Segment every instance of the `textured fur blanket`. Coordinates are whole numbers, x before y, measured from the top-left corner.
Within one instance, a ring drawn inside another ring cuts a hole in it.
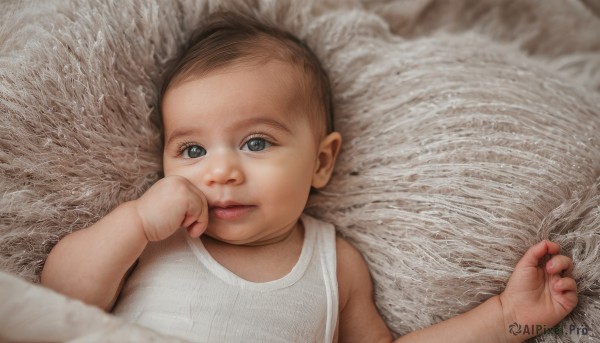
[[[600,7],[592,0],[449,1],[422,0],[308,1],[142,0],[120,1],[57,0],[44,2],[3,0],[0,21],[0,270],[0,341],[173,341],[35,285],[47,253],[62,236],[95,222],[119,203],[139,196],[161,176],[159,130],[155,120],[157,91],[165,65],[208,13],[227,6],[273,21],[305,39],[322,60],[333,81],[336,110],[335,124],[346,140],[331,185],[311,198],[308,212],[335,225],[366,256],[375,284],[377,306],[396,336],[435,323],[468,310],[502,290],[517,260],[529,246],[546,237],[561,244],[564,254],[573,257],[580,304],[562,323],[564,333],[540,335],[538,342],[600,341],[600,20]]]

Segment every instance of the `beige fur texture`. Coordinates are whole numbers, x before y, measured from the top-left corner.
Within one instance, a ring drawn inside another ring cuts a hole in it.
[[[600,34],[600,18],[591,1],[424,0],[316,1],[133,0],[116,2],[76,0],[42,2],[5,0],[0,18],[0,269],[8,273],[0,277],[0,303],[10,298],[12,306],[0,305],[0,336],[21,342],[33,337],[58,340],[105,341],[168,340],[142,328],[112,330],[120,322],[15,278],[36,282],[47,253],[62,236],[94,223],[119,203],[139,196],[161,176],[160,130],[156,121],[157,90],[165,66],[208,13],[224,8],[240,10],[279,24],[307,41],[324,63],[334,86],[336,112],[335,125],[345,140],[332,183],[309,200],[308,212],[331,223],[364,254],[374,279],[376,304],[395,336],[427,326],[468,310],[502,290],[516,262],[529,246],[545,238],[561,243],[563,253],[574,259],[580,303],[562,323],[566,333],[541,335],[536,342],[592,342],[600,340]],[[46,319],[37,331],[13,324],[39,317]],[[569,326],[587,329],[587,335],[569,333]],[[37,307],[35,303],[62,305]]]

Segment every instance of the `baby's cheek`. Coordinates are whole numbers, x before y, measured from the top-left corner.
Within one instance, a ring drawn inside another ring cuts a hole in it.
[[[302,208],[307,200],[309,192],[312,178],[309,170],[304,166],[297,165],[293,162],[285,161],[278,165],[261,166],[260,170],[257,170],[256,178],[260,179],[260,195],[268,198],[274,202],[283,202],[298,206],[294,203],[298,202]],[[284,205],[283,203],[279,203],[278,206]]]

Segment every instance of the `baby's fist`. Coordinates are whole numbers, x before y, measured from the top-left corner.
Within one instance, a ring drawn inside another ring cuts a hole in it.
[[[203,193],[186,178],[179,176],[167,176],[156,183],[138,199],[134,201],[137,212],[141,221],[144,233],[148,241],[160,241],[170,236],[181,227],[185,227],[192,237],[199,237],[204,231],[208,223],[208,207],[206,198]]]

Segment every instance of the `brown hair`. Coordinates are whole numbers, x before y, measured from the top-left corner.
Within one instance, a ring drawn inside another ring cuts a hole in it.
[[[318,123],[315,127],[325,133],[333,132],[333,110],[331,90],[329,79],[316,56],[305,43],[290,33],[269,24],[264,23],[245,15],[231,12],[221,12],[211,15],[198,31],[194,33],[182,55],[166,74],[166,78],[160,93],[159,104],[162,104],[162,99],[167,89],[172,85],[217,69],[229,66],[235,62],[247,63],[252,62],[263,62],[270,59],[276,59],[295,65],[309,80],[306,92],[307,101],[314,110],[309,119],[311,123]]]

